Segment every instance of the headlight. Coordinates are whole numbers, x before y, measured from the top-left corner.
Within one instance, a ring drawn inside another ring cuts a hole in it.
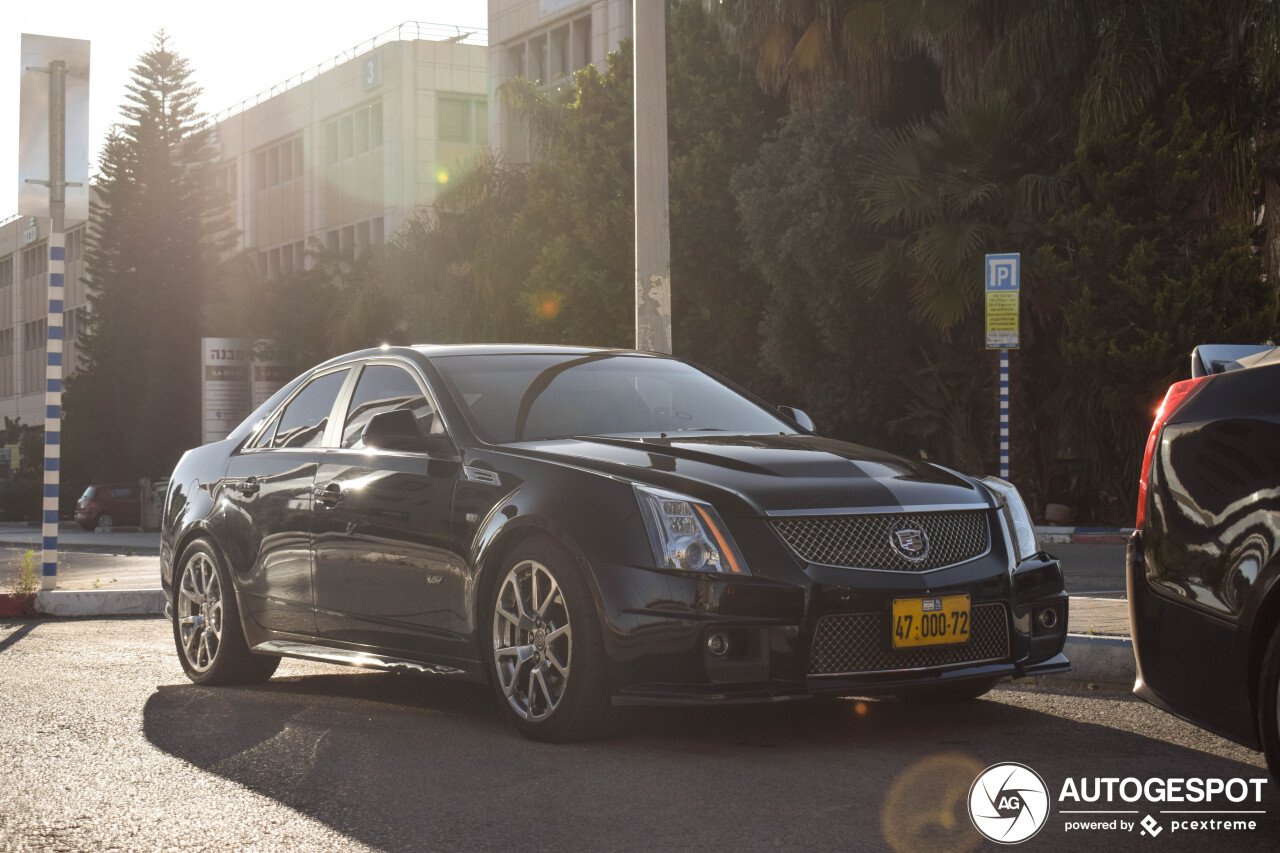
[[[750,574],[745,562],[736,548],[726,528],[713,507],[688,496],[647,486],[635,485],[634,489],[651,542],[658,567],[688,571],[720,572],[742,574]]]
[[[995,477],[986,477],[982,482],[1004,499],[1004,510],[1013,531],[1016,551],[1016,562],[1040,552],[1040,548],[1032,519],[1016,487],[1010,483]]]

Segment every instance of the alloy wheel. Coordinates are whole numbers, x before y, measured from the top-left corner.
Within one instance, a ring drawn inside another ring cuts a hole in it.
[[[214,662],[221,644],[223,627],[223,598],[217,570],[208,554],[197,550],[188,560],[183,571],[178,598],[178,618],[179,638],[183,653],[190,667],[197,672],[206,672]]]
[[[514,566],[503,581],[495,602],[493,620],[493,650],[496,673],[504,696],[518,716],[527,721],[536,722],[548,718],[560,704],[569,682],[571,657],[571,630],[568,610],[560,587],[546,566],[533,560],[524,560]]]

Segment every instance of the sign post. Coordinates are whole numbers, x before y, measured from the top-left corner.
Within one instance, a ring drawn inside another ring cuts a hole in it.
[[[35,217],[50,217],[51,225],[48,241],[48,294],[46,360],[46,393],[42,549],[42,589],[49,590],[56,587],[58,559],[59,504],[63,361],[65,246],[65,226],[88,218],[88,121],[89,41],[22,34],[21,97],[19,124],[19,214]],[[47,187],[47,196],[35,188]]]
[[[987,254],[985,260],[985,272],[986,348],[1000,350],[999,385],[1000,457],[999,477],[1006,480],[1009,476],[1009,350],[1019,348],[1020,254]]]

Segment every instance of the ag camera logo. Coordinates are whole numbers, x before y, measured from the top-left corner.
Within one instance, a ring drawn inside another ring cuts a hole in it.
[[[1003,844],[1016,844],[1028,840],[1038,833],[1047,821],[1050,809],[1050,800],[1047,787],[1040,775],[1027,766],[1016,763],[1000,763],[987,768],[974,781],[969,792],[968,807],[971,820],[976,829],[989,840]]]

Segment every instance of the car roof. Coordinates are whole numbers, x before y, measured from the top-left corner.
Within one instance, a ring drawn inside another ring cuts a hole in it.
[[[638,352],[630,350],[599,347],[563,345],[513,344],[461,344],[459,345],[417,345],[410,347],[428,357],[459,355],[508,355],[523,354],[566,355],[604,353],[613,353],[623,355],[633,355],[656,356],[660,354]]]
[[[671,358],[665,354],[612,348],[583,346],[527,344],[422,344],[413,346],[385,345],[347,353],[331,358],[308,371],[303,376],[332,367],[365,359],[390,356],[415,355],[429,359],[462,355],[574,355],[611,354],[652,358]]]

